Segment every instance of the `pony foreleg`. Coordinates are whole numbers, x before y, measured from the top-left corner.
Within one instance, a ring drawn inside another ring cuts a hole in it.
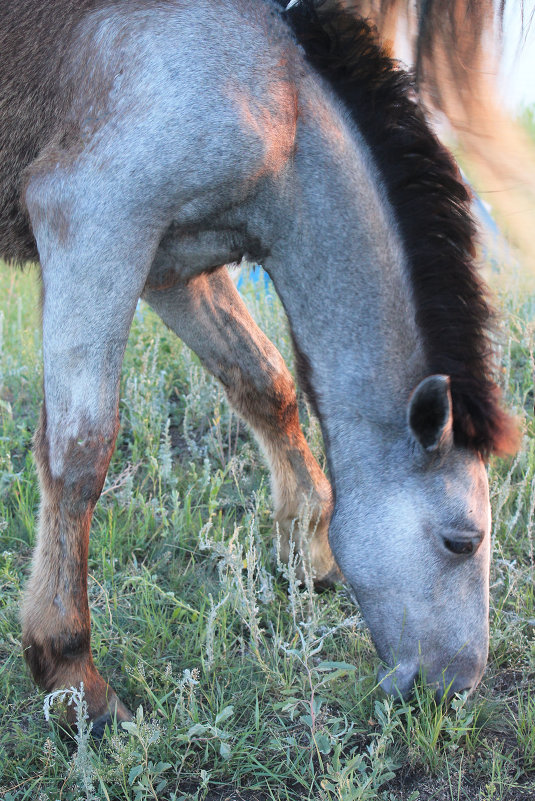
[[[24,654],[37,685],[48,692],[58,689],[79,688],[82,683],[90,717],[94,722],[94,733],[99,735],[113,715],[122,720],[129,719],[130,714],[94,667],[90,648],[90,615],[87,594],[87,561],[90,525],[94,506],[102,488],[116,434],[116,415],[111,415],[106,424],[99,425],[95,420],[90,428],[80,422],[78,438],[70,438],[64,442],[61,470],[56,474],[51,465],[52,459],[57,460],[60,443],[53,427],[47,424],[47,401],[42,408],[41,421],[34,440],[34,453],[40,479],[41,499],[38,530],[31,575],[26,588],[22,616]],[[67,721],[73,723],[74,707],[68,706],[66,712]],[[55,398],[48,398],[48,406],[55,406]],[[55,440],[54,455],[50,446],[51,440]]]
[[[150,275],[143,297],[154,308],[164,321],[199,357],[207,369],[222,382],[231,404],[252,428],[264,451],[270,466],[276,525],[280,533],[282,558],[287,561],[290,553],[290,537],[294,541],[296,549],[312,570],[317,582],[327,582],[337,572],[328,541],[328,528],[331,511],[331,488],[308,446],[300,428],[294,383],[281,355],[252,319],[225,268],[221,268],[208,275],[201,275],[185,283],[178,281],[165,289],[152,284]]]
[[[24,654],[36,681],[45,691],[83,686],[94,733],[99,734],[112,715],[123,721],[130,714],[95,668],[90,651],[90,616],[87,592],[87,564],[90,524],[95,504],[100,495],[117,434],[119,380],[124,351],[133,314],[151,263],[150,247],[126,222],[111,231],[104,216],[94,221],[82,204],[88,200],[92,184],[88,181],[69,208],[80,213],[71,226],[62,224],[67,183],[60,184],[61,195],[52,175],[26,195],[40,252],[43,284],[43,324],[44,402],[40,425],[35,437],[35,458],[40,478],[41,501],[37,542],[22,612]],[[72,705],[65,710],[71,723],[74,712]],[[117,229],[123,238],[117,243]]]

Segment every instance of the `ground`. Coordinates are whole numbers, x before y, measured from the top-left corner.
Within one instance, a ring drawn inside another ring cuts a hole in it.
[[[22,657],[18,610],[33,543],[38,494],[30,444],[42,397],[37,273],[23,273],[1,266],[0,273],[0,799],[185,799],[199,801],[265,801],[272,799],[415,801],[514,801],[535,798],[535,588],[534,584],[535,450],[533,395],[535,295],[509,281],[499,300],[502,310],[502,381],[508,401],[525,420],[525,437],[519,454],[510,462],[492,461],[489,468],[494,519],[490,659],[483,682],[472,699],[457,697],[449,707],[438,706],[423,687],[407,704],[385,699],[375,685],[377,660],[366,628],[345,588],[319,594],[297,582],[293,571],[278,565],[272,543],[268,476],[256,445],[228,407],[223,394],[190,354],[144,305],[137,312],[127,351],[121,389],[121,431],[92,529],[89,584],[95,662],[136,715],[128,731],[111,732],[100,744],[90,739],[83,714],[83,698],[77,697],[79,725],[74,737],[63,737],[55,721],[58,699],[52,705],[48,723],[43,712],[44,696],[34,688]],[[252,313],[290,362],[290,342],[281,307],[260,288],[245,289]],[[301,397],[301,418],[316,457],[324,461],[319,426]]]

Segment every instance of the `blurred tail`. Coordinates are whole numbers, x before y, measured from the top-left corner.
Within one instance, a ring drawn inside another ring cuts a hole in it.
[[[492,0],[368,0],[342,0],[359,14],[372,20],[379,30],[384,45],[396,56],[412,61],[420,94],[429,111],[443,112],[457,136],[461,156],[479,195],[491,205],[494,216],[511,243],[518,249],[520,261],[535,274],[535,146],[519,123],[514,120],[503,107],[498,88],[497,77],[501,54],[501,27],[506,0],[501,0],[496,11]]]

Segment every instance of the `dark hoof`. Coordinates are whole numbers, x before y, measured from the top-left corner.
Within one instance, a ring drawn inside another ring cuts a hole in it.
[[[334,589],[336,585],[343,582],[343,578],[341,573],[335,565],[329,572],[320,578],[314,580],[314,589],[316,593],[321,594],[327,591]]]
[[[119,701],[117,699],[117,705],[114,713],[108,710],[92,722],[91,735],[94,740],[100,740],[103,738],[106,727],[108,727],[112,732],[114,725],[114,721],[117,720],[117,728],[120,728],[121,723],[132,720],[132,716],[128,709]]]
[[[94,721],[91,730],[91,734],[92,738],[96,740],[100,740],[103,738],[106,727],[108,726],[111,732],[113,725],[113,719],[110,713],[106,713],[98,718]]]

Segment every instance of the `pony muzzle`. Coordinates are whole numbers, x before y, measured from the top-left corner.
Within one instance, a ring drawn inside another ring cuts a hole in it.
[[[437,704],[444,699],[449,700],[457,693],[472,692],[480,681],[484,671],[485,661],[482,666],[478,664],[467,670],[461,668],[449,667],[434,676],[418,663],[400,663],[393,667],[383,665],[378,669],[377,682],[385,694],[407,700],[412,696],[416,682],[420,679],[430,688],[435,689],[435,695]]]

